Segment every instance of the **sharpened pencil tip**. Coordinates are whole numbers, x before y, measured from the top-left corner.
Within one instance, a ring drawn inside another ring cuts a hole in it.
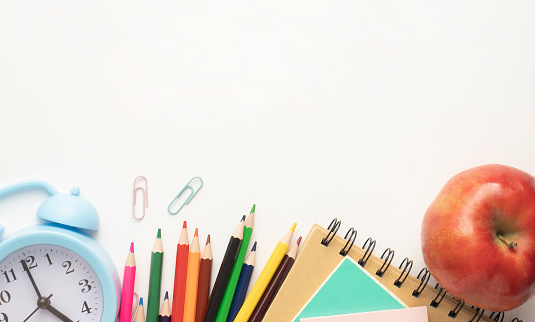
[[[298,246],[300,245],[302,238],[301,236],[300,236],[297,241],[298,242],[296,242]]]
[[[246,217],[244,214],[241,220],[242,222],[245,221]]]
[[[161,229],[158,229],[157,238],[161,238]]]
[[[184,221],[183,226],[183,228],[187,228],[187,221]]]
[[[140,297],[139,304],[139,305],[143,305],[143,297]]]
[[[256,251],[257,242],[255,240],[255,242],[251,250],[251,252]]]
[[[131,242],[130,249],[130,253],[134,253],[134,244],[135,243]]]
[[[210,234],[208,234],[206,244],[207,246],[210,242],[211,244],[210,238]]]
[[[294,232],[296,227],[297,223],[294,223],[290,230],[293,232]]]
[[[168,300],[168,291],[166,291],[164,299],[165,300],[163,301]]]
[[[195,229],[194,237],[198,237],[198,228]]]
[[[256,204],[253,204],[252,208],[250,212],[250,213],[254,213],[255,211]]]

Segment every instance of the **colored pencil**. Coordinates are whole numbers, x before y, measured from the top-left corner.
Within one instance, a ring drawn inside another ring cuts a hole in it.
[[[220,307],[221,301],[230,276],[231,271],[237,256],[243,237],[245,215],[243,217],[235,231],[232,235],[230,239],[224,256],[211,294],[206,312],[203,321],[206,322],[214,322]]]
[[[144,313],[143,298],[141,297],[139,301],[139,304],[136,311],[135,317],[133,321],[134,322],[146,322],[145,314]]]
[[[168,296],[168,292],[166,291],[163,303],[159,314],[159,318],[158,322],[170,322],[171,320],[171,314],[169,301]]]
[[[234,322],[247,322],[258,303],[260,299],[285,255],[288,249],[296,225],[295,223],[291,228],[278,243],[259,276],[237,315]]]
[[[132,241],[125,265],[123,279],[123,283],[121,299],[120,316],[120,322],[132,322],[132,309],[135,283],[136,265],[134,251],[134,244]]]
[[[158,229],[157,237],[152,251],[151,257],[151,261],[149,283],[148,297],[147,306],[147,317],[146,315],[147,322],[158,322],[160,298],[161,285],[163,257],[163,247],[161,237],[161,229]]]
[[[200,260],[199,276],[199,280],[197,296],[197,302],[196,315],[195,322],[202,322],[207,307],[210,290],[211,276],[212,256],[210,236],[209,234]]]
[[[253,230],[255,209],[255,205],[254,204],[251,210],[244,223],[243,239],[227,285],[221,303],[215,322],[226,322],[230,308],[232,302],[243,264]]]
[[[299,237],[297,241],[287,252],[278,268],[265,291],[258,303],[250,318],[249,317],[249,322],[260,322],[269,308],[270,305],[293,265],[296,257],[298,248],[301,241],[301,237]]]
[[[227,322],[232,322],[235,318],[239,311],[246,297],[247,292],[255,264],[256,251],[257,243],[255,242],[253,246],[249,255],[243,264],[243,265],[234,296],[229,312],[229,314],[227,318]]]
[[[187,274],[189,247],[189,243],[187,229],[187,222],[184,221],[182,230],[178,241],[176,255],[175,274],[172,307],[172,315],[171,322],[182,322],[184,314],[184,306]]]
[[[194,235],[189,252],[188,261],[187,277],[185,298],[184,307],[184,315],[183,322],[194,322],[195,320],[196,306],[200,260],[200,250],[198,234],[198,229],[195,229]]]

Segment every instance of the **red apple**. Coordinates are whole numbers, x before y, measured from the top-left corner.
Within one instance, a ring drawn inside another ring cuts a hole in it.
[[[446,183],[425,214],[422,225],[421,240],[424,260],[432,275],[443,288],[453,296],[480,308],[497,312],[511,310],[526,302],[535,293],[535,178],[527,173],[512,167],[493,164],[476,167],[457,174]]]

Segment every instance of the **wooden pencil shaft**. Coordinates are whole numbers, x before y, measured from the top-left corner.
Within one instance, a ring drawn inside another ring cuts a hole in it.
[[[288,274],[296,259],[286,255],[280,265],[258,303],[250,318],[249,317],[249,322],[260,322],[263,318],[284,280]]]
[[[200,251],[198,248],[198,237],[194,237],[194,242],[193,240],[192,245],[197,247],[191,247],[188,259],[188,267],[186,287],[186,295],[184,305],[184,322],[194,322],[195,320],[196,303],[197,299],[198,281],[199,274],[200,256]]]
[[[240,276],[229,312],[227,319],[227,322],[233,322],[242,306],[246,297],[247,292],[254,267],[253,265],[243,264]]]
[[[245,226],[243,234],[243,239],[236,259],[233,266],[230,277],[221,302],[219,310],[216,317],[216,322],[226,322],[230,308],[235,292],[245,257],[249,244],[253,229],[249,227]]]
[[[134,321],[132,322],[145,322],[146,320],[144,312],[144,307],[142,303],[142,299],[140,299],[140,303],[137,308],[135,315]]]
[[[134,267],[136,266],[135,257],[134,253],[129,253],[127,257],[126,264],[125,262],[125,267]]]
[[[175,277],[173,293],[172,310],[173,314],[171,320],[173,322],[183,322],[184,309],[185,293],[187,277],[188,256],[189,250],[189,245],[185,244],[177,244],[177,253],[175,267]]]
[[[197,271],[196,278],[194,277],[188,278],[188,282],[186,290],[186,296],[184,308],[184,322],[195,322],[196,306],[197,297],[198,277],[198,268]]]
[[[132,309],[134,293],[134,286],[135,280],[136,266],[130,267],[132,266],[125,266],[124,273],[121,300],[120,318],[119,322],[131,322],[132,318]]]
[[[232,268],[236,259],[242,240],[241,238],[231,237],[221,265],[216,280],[214,287],[211,294],[206,312],[203,321],[206,322],[211,322],[215,321],[221,302],[222,298],[230,276]]]
[[[158,252],[154,253],[154,251],[151,256],[151,264],[149,282],[149,286],[147,306],[147,311],[146,322],[158,322],[159,312],[160,298],[161,284],[163,257],[163,253]]]
[[[170,305],[168,296],[168,292],[166,292],[165,295],[164,299],[160,312],[159,317],[169,317],[171,316]]]
[[[196,318],[195,319],[196,322],[202,322],[207,307],[209,295],[209,291],[211,279],[211,269],[212,259],[201,259],[200,263],[199,274],[199,280],[197,298]]]
[[[280,264],[289,247],[288,244],[279,241],[274,251],[271,255],[246,299],[236,317],[235,322],[246,322],[249,318],[265,290],[266,289],[276,270]]]

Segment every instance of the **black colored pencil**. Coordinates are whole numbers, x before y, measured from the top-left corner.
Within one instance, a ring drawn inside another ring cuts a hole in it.
[[[243,217],[235,231],[232,235],[229,242],[213,288],[203,320],[205,322],[212,322],[216,319],[226,287],[243,239],[245,215]]]

